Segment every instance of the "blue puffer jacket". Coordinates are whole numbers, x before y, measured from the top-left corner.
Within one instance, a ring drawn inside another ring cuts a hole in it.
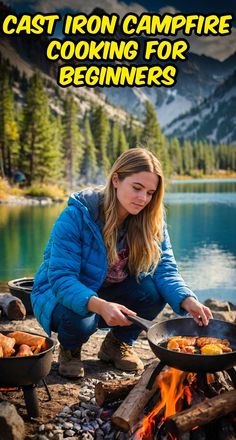
[[[94,219],[98,213],[97,194],[90,191],[90,193],[81,192],[73,194],[69,199],[68,206],[61,214],[54,225],[51,235],[44,254],[44,260],[35,276],[35,280],[31,300],[35,316],[46,332],[50,335],[51,331],[50,326],[52,312],[58,302],[82,316],[87,316],[91,313],[87,309],[87,304],[91,296],[97,296],[97,292],[102,285],[107,273],[108,263],[100,225]],[[166,227],[164,227],[164,239],[162,245],[162,256],[153,276],[157,289],[163,300],[163,306],[168,302],[175,312],[182,315],[186,312],[180,307],[180,303],[188,296],[195,296],[191,290],[187,287],[178,271]]]

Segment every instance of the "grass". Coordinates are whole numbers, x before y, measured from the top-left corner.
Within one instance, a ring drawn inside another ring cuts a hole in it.
[[[10,186],[7,180],[2,178],[0,178],[0,200],[5,200],[10,196],[20,196],[24,195],[24,191],[16,186]]]
[[[36,197],[47,197],[52,199],[53,201],[64,200],[66,195],[65,191],[57,185],[34,184],[29,187],[25,188],[20,188],[16,185],[11,186],[6,179],[0,178],[0,201],[7,200],[10,196],[21,197],[27,196]]]
[[[36,184],[34,184],[24,190],[24,195],[34,197],[46,197],[50,198],[55,201],[59,200],[63,200],[65,197],[65,192],[63,189],[56,185]]]

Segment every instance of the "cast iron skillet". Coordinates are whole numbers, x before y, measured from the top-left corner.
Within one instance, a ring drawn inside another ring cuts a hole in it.
[[[158,323],[153,322],[136,316],[127,316],[128,319],[142,328],[147,331],[147,337],[151,348],[155,355],[165,364],[174,368],[185,371],[198,372],[214,372],[229,369],[236,365],[236,324],[230,323],[225,321],[214,319],[210,319],[208,326],[199,327],[192,318],[182,318],[172,319]],[[173,336],[191,336],[204,337],[202,336],[216,337],[222,339],[228,339],[233,352],[216,355],[188,354],[170,350],[161,345]]]

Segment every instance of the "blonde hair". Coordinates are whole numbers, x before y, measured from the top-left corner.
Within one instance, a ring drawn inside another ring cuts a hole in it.
[[[164,185],[163,173],[160,162],[149,150],[142,148],[133,148],[120,155],[113,165],[104,190],[103,212],[104,220],[103,236],[107,251],[108,261],[109,264],[114,264],[118,258],[116,248],[118,228],[118,215],[116,191],[112,182],[112,175],[117,172],[119,180],[123,180],[127,177],[140,172],[151,172],[156,174],[159,179],[158,187],[154,193],[151,200],[144,209],[136,215],[130,216],[128,220],[127,239],[129,250],[128,266],[130,274],[138,277],[140,272],[152,272],[158,263],[161,253],[160,248],[160,244],[162,240],[163,222],[163,207]]]

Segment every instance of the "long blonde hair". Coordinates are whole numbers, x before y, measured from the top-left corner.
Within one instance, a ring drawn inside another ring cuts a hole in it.
[[[112,175],[117,172],[119,180],[123,180],[127,177],[140,172],[151,172],[156,174],[159,179],[158,187],[154,193],[151,200],[144,209],[136,215],[132,215],[128,217],[127,240],[129,251],[128,266],[130,274],[138,277],[140,272],[152,272],[158,263],[161,253],[160,248],[160,244],[162,240],[163,222],[163,207],[164,185],[163,173],[160,163],[153,153],[146,149],[142,148],[133,148],[120,155],[113,165],[104,190],[103,212],[104,220],[103,236],[107,251],[109,265],[115,263],[118,258],[116,248],[118,228],[118,202],[115,189],[112,182]]]

